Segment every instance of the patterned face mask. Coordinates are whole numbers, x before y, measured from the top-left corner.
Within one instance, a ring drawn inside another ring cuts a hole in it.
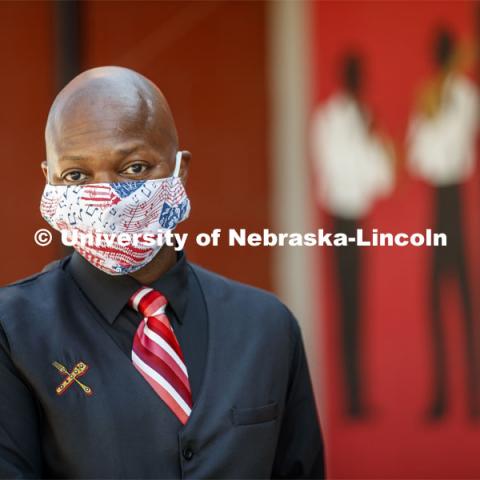
[[[62,232],[62,241],[66,238],[72,247],[94,266],[111,275],[124,275],[138,270],[150,262],[163,246],[164,234],[172,230],[190,214],[190,203],[182,183],[178,176],[182,154],[177,151],[175,171],[171,177],[152,180],[76,185],[46,185],[42,196],[40,208],[42,217],[55,229]],[[125,237],[132,238],[132,242],[125,242]]]

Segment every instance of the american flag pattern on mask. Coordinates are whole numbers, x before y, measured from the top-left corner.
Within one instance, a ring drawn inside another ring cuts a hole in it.
[[[121,245],[104,240],[103,234],[117,234],[121,233],[152,234],[173,230],[176,225],[188,217],[190,210],[190,203],[179,176],[160,179],[128,182],[87,184],[83,185],[46,185],[42,197],[40,208],[42,216],[54,229],[71,234],[75,231],[81,234],[90,234],[94,240],[94,245],[77,243],[73,247],[92,264],[110,274],[126,274],[139,269],[150,261],[160,249],[162,245]]]

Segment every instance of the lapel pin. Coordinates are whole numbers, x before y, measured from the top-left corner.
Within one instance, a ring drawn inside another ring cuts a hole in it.
[[[70,373],[65,366],[64,366],[55,360],[52,364],[59,372],[65,376],[65,378],[61,384],[56,388],[57,395],[62,395],[69,387],[75,383],[82,389],[87,396],[91,396],[93,394],[93,390],[89,387],[78,380],[78,377],[85,375],[89,368],[85,362],[78,362]]]

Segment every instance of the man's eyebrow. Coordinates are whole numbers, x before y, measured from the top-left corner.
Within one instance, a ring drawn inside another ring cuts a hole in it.
[[[120,155],[124,156],[124,157],[129,155],[140,148],[142,146],[140,145],[135,145],[131,147],[121,148],[115,149],[115,153]]]
[[[66,155],[64,156],[60,156],[59,160],[62,161],[69,161],[74,162],[83,161],[87,159],[88,158],[83,156],[77,155]]]
[[[135,146],[115,149],[115,154],[125,157],[129,155],[142,147],[142,145],[133,145]],[[89,156],[75,155],[62,155],[59,160],[64,161],[79,162],[87,160]]]

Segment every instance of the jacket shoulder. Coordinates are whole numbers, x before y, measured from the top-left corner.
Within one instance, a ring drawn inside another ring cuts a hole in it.
[[[212,296],[217,301],[223,302],[231,308],[238,312],[241,311],[245,318],[252,317],[258,318],[260,315],[266,322],[273,321],[278,326],[279,321],[285,324],[289,330],[293,328],[294,332],[300,328],[297,320],[285,304],[274,294],[263,289],[233,280],[194,264],[190,264],[206,293]]]
[[[54,261],[47,265],[43,270],[32,275],[18,280],[0,288],[0,318],[7,317],[13,312],[18,312],[27,308],[31,305],[36,306],[48,299],[51,299],[54,295],[56,285],[63,281],[63,264],[66,259]]]
[[[244,295],[269,302],[277,303],[283,305],[278,298],[272,293],[266,290],[243,283],[229,278],[204,268],[196,264],[190,263],[191,266],[199,279],[204,283],[212,284],[208,286],[215,286],[218,293],[229,294],[234,293],[240,295]]]

